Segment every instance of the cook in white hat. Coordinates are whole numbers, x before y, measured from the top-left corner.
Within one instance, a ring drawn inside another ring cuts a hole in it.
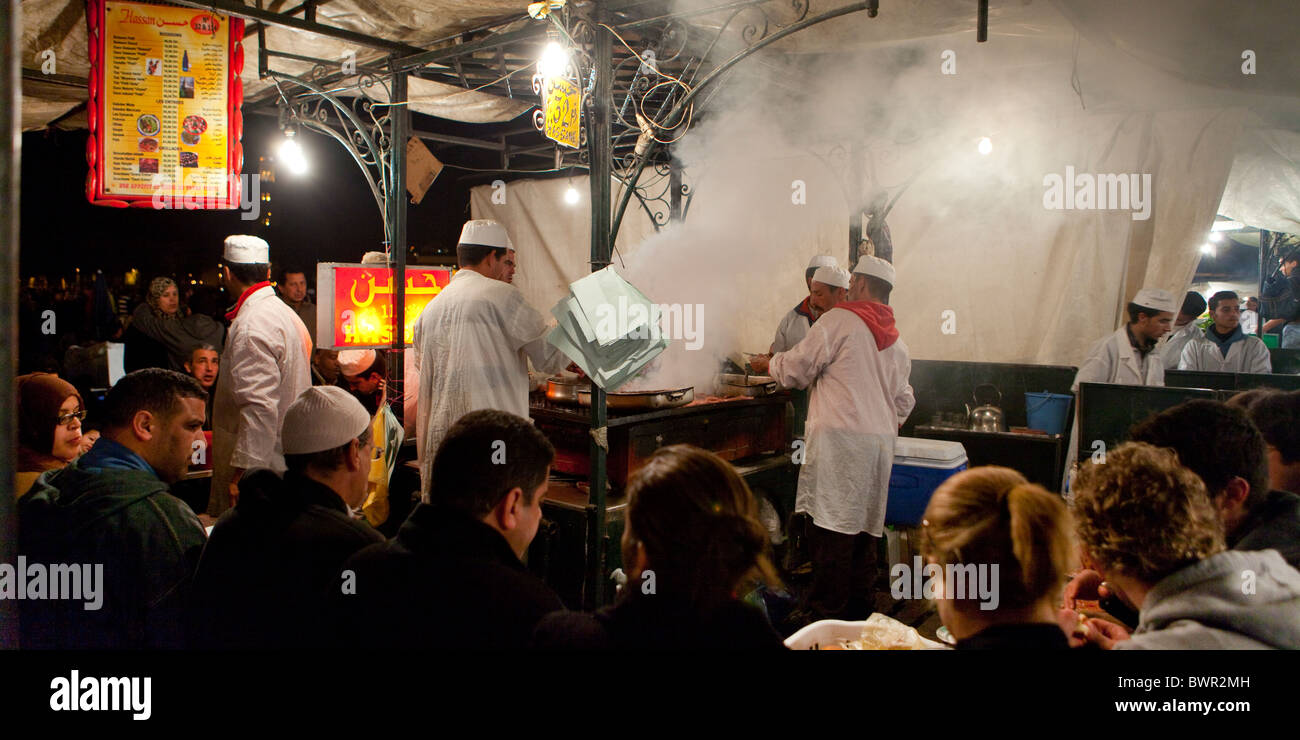
[[[224,240],[222,275],[228,298],[235,305],[226,315],[230,322],[213,404],[213,475],[208,514],[219,517],[238,496],[237,482],[246,470],[264,468],[283,473],[284,462],[280,440],[281,425],[289,406],[311,385],[312,338],[302,319],[278,296],[269,281],[269,245],[257,236],[233,235]]]
[[[414,326],[414,350],[420,372],[418,420],[416,434],[419,443],[422,491],[428,492],[434,453],[452,425],[467,412],[489,407],[528,418],[529,361],[536,372],[549,375],[565,368],[571,361],[546,339],[551,323],[509,283],[513,275],[515,250],[505,227],[493,220],[475,220],[465,223],[456,251],[460,268],[448,285],[425,306]]]
[[[805,283],[808,294],[782,318],[769,352],[787,351],[804,338],[812,325],[823,312],[813,304],[812,297],[814,276],[820,268],[837,268],[837,261],[833,256],[818,255],[811,258],[805,271]]]
[[[849,301],[872,301],[888,305],[893,287],[896,281],[895,269],[887,260],[871,255],[864,255],[859,260],[853,271],[853,280],[849,290]]]

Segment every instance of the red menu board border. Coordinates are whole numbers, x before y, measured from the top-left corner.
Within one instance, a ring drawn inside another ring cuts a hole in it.
[[[154,195],[108,194],[103,192],[105,158],[102,131],[105,124],[104,102],[106,93],[107,76],[103,68],[105,57],[105,41],[104,36],[106,0],[87,0],[88,51],[90,63],[88,86],[87,118],[90,134],[87,141],[86,155],[89,167],[85,188],[87,199],[91,204],[114,207],[154,207]],[[240,206],[241,194],[240,176],[243,165],[242,134],[242,88],[244,19],[227,15],[228,29],[229,78],[227,82],[227,110],[229,133],[227,137],[227,185],[224,199],[199,199],[200,209],[235,209]],[[143,4],[164,7],[180,7],[172,5],[131,0]]]

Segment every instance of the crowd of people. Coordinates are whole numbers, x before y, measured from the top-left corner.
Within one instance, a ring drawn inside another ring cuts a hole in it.
[[[760,595],[781,585],[755,495],[729,463],[689,444],[663,447],[629,477],[621,557],[627,580],[616,603],[591,613],[569,612],[554,591],[525,567],[526,553],[539,528],[556,450],[528,419],[529,365],[550,373],[569,361],[545,340],[547,323],[511,284],[517,253],[500,223],[470,221],[458,247],[460,269],[414,325],[420,479],[418,503],[387,493],[405,433],[390,404],[384,351],[319,349],[300,313],[308,300],[295,275],[281,275],[284,296],[270,283],[270,246],[257,236],[229,236],[223,252],[223,282],[235,301],[219,341],[180,314],[174,283],[155,280],[136,317],[159,365],[130,372],[106,393],[93,446],[84,441],[85,402],[76,387],[51,374],[26,374],[19,381],[22,457],[32,479],[19,490],[19,552],[31,562],[105,564],[104,607],[89,613],[79,601],[25,600],[20,632],[27,647],[390,647],[782,649],[782,634],[813,619],[870,614],[894,439],[915,402],[908,380],[910,360],[888,303],[897,276],[889,262],[867,255],[849,272],[831,264],[809,265],[809,293],[780,332],[789,347],[751,362],[787,388],[810,388],[806,459],[800,468],[796,509],[808,515],[813,586],[790,620],[773,625]],[[941,592],[937,610],[960,648],[1300,647],[1300,394],[1253,390],[1229,404],[1196,400],[1156,415],[1130,430],[1129,442],[1082,466],[1067,501],[1006,468],[982,467],[953,476],[933,493],[920,532],[925,561],[939,567],[998,566],[998,606],[990,611],[968,594]],[[1159,383],[1165,363],[1156,347],[1179,308],[1168,292],[1143,290],[1130,307],[1130,323],[1093,348],[1077,382]],[[208,496],[196,507],[170,493],[188,471],[211,423],[212,475]],[[1226,358],[1243,341],[1233,333],[1189,337],[1181,356],[1207,341]],[[1233,322],[1236,298],[1215,294],[1211,313]]]

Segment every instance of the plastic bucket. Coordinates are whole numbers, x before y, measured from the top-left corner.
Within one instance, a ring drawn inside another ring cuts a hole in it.
[[[1068,395],[1045,392],[1026,392],[1027,426],[1032,429],[1042,430],[1050,434],[1065,434],[1065,422],[1072,396]]]

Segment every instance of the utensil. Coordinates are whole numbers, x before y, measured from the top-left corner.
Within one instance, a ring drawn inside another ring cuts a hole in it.
[[[671,390],[656,390],[640,392],[610,392],[606,394],[606,405],[608,409],[633,411],[675,408],[691,403],[694,399],[693,387]],[[578,389],[579,404],[588,408],[591,404],[591,387]]]
[[[579,390],[585,390],[589,395],[591,386],[591,380],[583,378],[557,375],[548,379],[546,393],[547,399],[557,403],[580,404],[579,394]]]
[[[739,396],[756,397],[771,395],[777,391],[777,384],[770,376],[728,373],[722,373],[717,376],[715,383],[718,395],[725,397]]]
[[[1004,414],[1001,408],[996,404],[1001,404],[1001,394],[997,387],[990,383],[984,383],[974,388],[973,397],[975,403],[980,404],[970,412],[969,424],[971,430],[989,432],[1005,432],[1006,428]],[[996,401],[981,401],[981,393],[982,389],[991,389],[996,396]]]

